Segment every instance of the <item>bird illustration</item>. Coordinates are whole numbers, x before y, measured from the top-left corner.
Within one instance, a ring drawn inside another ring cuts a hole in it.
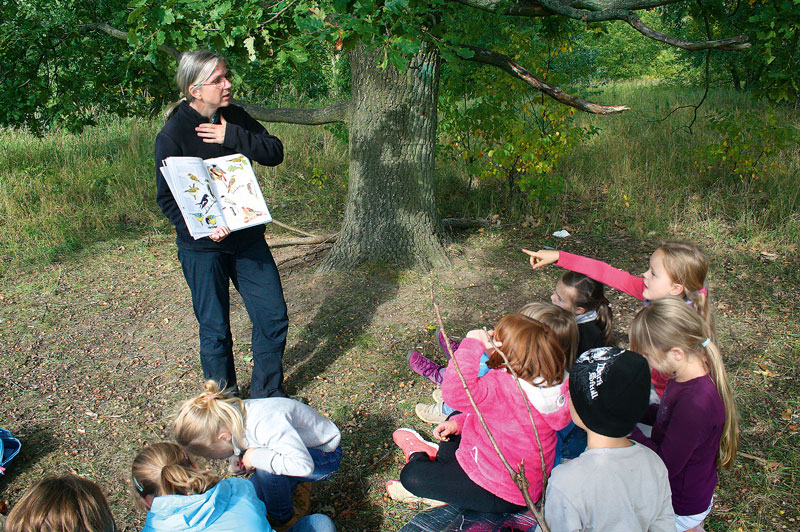
[[[208,225],[213,227],[216,226],[216,222],[217,218],[215,215],[209,215],[205,217],[205,220]]]
[[[206,207],[206,204],[207,206],[209,200],[209,196],[208,194],[204,194],[200,202],[196,205],[199,205],[201,209]]]
[[[251,184],[249,181],[247,184],[247,188],[248,192],[252,195],[255,195],[252,182]]]
[[[219,166],[213,165],[209,168],[209,172],[212,179],[216,181],[223,181],[223,183],[226,183],[226,178],[225,174]]]
[[[236,181],[236,176],[232,177],[227,186],[227,189],[230,194],[231,189]]]
[[[200,179],[198,177],[191,173],[188,173],[188,176],[190,179],[199,183],[200,181]]]
[[[241,207],[244,215],[244,219],[245,223],[247,223],[252,220],[256,218],[264,215],[264,213],[245,206]]]
[[[197,221],[202,223],[204,217],[203,213],[199,212],[197,213],[191,213],[191,214]]]
[[[199,193],[199,189],[196,184],[195,186],[194,184],[189,188],[184,191],[193,195],[195,195],[198,191]]]
[[[229,162],[236,163],[240,162],[244,162],[248,159],[242,155],[239,156],[232,159],[229,159]]]

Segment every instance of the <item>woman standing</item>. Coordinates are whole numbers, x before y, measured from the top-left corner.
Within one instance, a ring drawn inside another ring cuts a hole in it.
[[[230,103],[232,86],[224,59],[210,51],[195,51],[182,54],[175,79],[185,98],[172,111],[166,124],[156,138],[155,153],[158,205],[176,229],[178,253],[184,275],[191,291],[194,311],[199,325],[200,349],[204,377],[219,382],[221,387],[238,392],[233,356],[229,311],[231,281],[241,295],[253,325],[252,331],[253,369],[250,391],[251,398],[284,396],[282,362],[288,326],[287,311],[278,271],[264,236],[265,227],[261,225],[231,233],[227,226],[220,227],[210,236],[195,241],[190,235],[177,204],[159,169],[164,159],[171,156],[193,156],[205,159],[240,153],[264,165],[275,166],[283,161],[283,144],[241,108]]]

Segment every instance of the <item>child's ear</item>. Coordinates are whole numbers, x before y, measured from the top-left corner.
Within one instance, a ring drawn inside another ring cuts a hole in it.
[[[587,313],[586,312],[586,308],[582,307],[579,306],[574,308],[574,314],[578,315]]]
[[[667,352],[668,358],[674,362],[679,362],[685,359],[686,355],[684,350],[678,347],[674,347]]]
[[[218,436],[218,440],[226,441],[227,442],[231,442],[232,440],[232,434],[228,431],[223,430],[219,432]]]
[[[151,508],[154,497],[151,495],[147,495],[143,497],[139,497],[142,503],[146,508],[149,511]]]
[[[673,282],[671,285],[669,294],[675,296],[680,296],[684,294],[685,289],[683,285],[678,283]]]

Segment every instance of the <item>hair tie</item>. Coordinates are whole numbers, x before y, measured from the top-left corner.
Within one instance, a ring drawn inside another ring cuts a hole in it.
[[[697,291],[698,294],[702,294],[707,296],[708,292],[706,288],[704,287]]]
[[[132,475],[133,480],[136,487],[139,492],[139,493],[144,494],[144,490],[145,491],[138,481],[135,476]]]
[[[701,344],[701,347],[706,348],[711,341],[710,338],[706,338]]]

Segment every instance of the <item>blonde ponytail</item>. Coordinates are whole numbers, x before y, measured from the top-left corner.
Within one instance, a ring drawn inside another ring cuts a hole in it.
[[[735,458],[738,445],[738,423],[736,406],[719,349],[707,334],[705,321],[680,298],[669,296],[652,302],[637,313],[631,326],[630,337],[632,350],[644,354],[653,367],[660,369],[665,367],[669,350],[677,347],[681,349],[689,356],[697,356],[701,357],[723,403],[725,411],[725,419],[720,442],[717,464],[719,468],[730,468]]]
[[[720,442],[720,447],[717,464],[719,468],[730,469],[733,465],[738,447],[738,418],[733,395],[722,360],[721,352],[713,341],[709,341],[705,348],[706,361],[709,368],[710,375],[723,402],[725,410],[725,421]]]
[[[135,491],[138,498],[143,498],[149,495],[154,497],[165,495],[192,495],[204,493],[215,486],[219,481],[219,477],[210,472],[198,470],[191,462],[181,447],[173,443],[161,442],[146,447],[137,455],[133,462],[131,472]]]
[[[221,431],[228,431],[240,446],[245,444],[245,430],[244,426],[246,413],[244,405],[241,399],[228,396],[221,391],[216,381],[210,380],[205,383],[203,393],[192,399],[186,401],[180,406],[174,425],[175,440],[182,446],[187,448],[206,447],[214,445],[218,440],[218,436]]]

